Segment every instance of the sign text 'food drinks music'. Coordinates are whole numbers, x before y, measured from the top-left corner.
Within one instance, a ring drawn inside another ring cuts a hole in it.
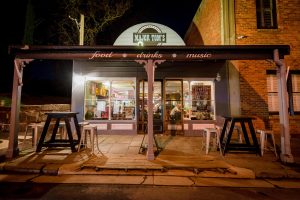
[[[151,53],[137,52],[139,53],[129,53],[131,54],[125,53],[120,53],[95,51],[95,52],[88,56],[89,61],[90,60],[105,59],[122,59],[126,58],[133,59],[171,59],[169,60],[176,59],[197,60],[213,59],[213,54],[208,52],[190,53],[188,53],[190,52],[177,54],[178,53],[172,53],[164,54],[166,53],[161,53],[158,51]]]

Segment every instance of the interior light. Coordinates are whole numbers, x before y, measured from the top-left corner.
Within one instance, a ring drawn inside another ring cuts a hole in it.
[[[218,72],[215,79],[215,80],[219,82],[221,81],[221,76]]]

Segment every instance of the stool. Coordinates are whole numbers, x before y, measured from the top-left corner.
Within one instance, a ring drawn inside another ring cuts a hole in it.
[[[203,138],[204,136],[206,150],[206,154],[208,154],[209,150],[210,143],[211,133],[214,133],[215,135],[215,140],[217,140],[213,143],[215,147],[217,145],[218,145],[220,149],[219,135],[220,137],[220,130],[213,124],[207,124],[207,127],[203,128],[204,133]],[[204,142],[203,141],[202,146],[204,146]]]
[[[89,124],[87,125],[83,125],[82,128],[82,132],[81,137],[78,148],[78,151],[80,151],[81,145],[87,147],[87,134],[90,134],[90,141],[92,152],[93,155],[94,153],[94,138],[96,138],[96,145],[98,152],[102,153],[99,148],[98,143],[97,127],[98,126]]]
[[[32,129],[32,145],[34,148],[37,144],[38,134],[38,130],[39,128],[44,126],[44,123],[31,123],[27,125],[26,128],[26,129],[23,142],[25,142],[27,134],[29,129]]]
[[[90,122],[84,121],[82,122],[80,122],[78,123],[81,129],[81,132],[83,132],[83,127],[90,124],[88,123]]]
[[[261,155],[263,156],[264,150],[265,149],[267,148],[268,141],[268,137],[270,137],[271,138],[273,147],[271,147],[271,150],[273,150],[276,157],[277,158],[278,158],[278,154],[277,154],[275,141],[274,134],[272,130],[266,130],[258,129],[256,132],[260,134]]]

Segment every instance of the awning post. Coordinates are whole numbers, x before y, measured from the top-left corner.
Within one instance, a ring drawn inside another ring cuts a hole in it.
[[[276,64],[278,68],[277,69],[278,89],[279,101],[279,112],[280,122],[281,144],[281,151],[280,158],[282,162],[287,163],[293,163],[294,161],[293,155],[291,154],[290,135],[289,121],[288,106],[288,100],[287,102],[288,97],[286,81],[286,73],[287,75],[286,68],[287,70],[285,63],[283,59],[279,59],[279,53],[278,49],[274,49],[274,61]]]
[[[11,108],[10,127],[9,140],[8,151],[7,149],[6,157],[10,159],[18,155],[19,153],[18,143],[19,123],[20,101],[21,103],[21,93],[23,82],[22,84],[23,72],[23,68],[26,66],[24,65],[28,63],[32,60],[30,59],[15,59],[14,62],[14,67],[13,86]]]
[[[153,127],[153,98],[154,80],[154,76],[155,72],[156,64],[160,64],[166,60],[154,60],[150,59],[148,60],[135,60],[140,64],[144,64],[145,69],[147,73],[148,83],[148,97],[147,102],[148,112],[147,129],[148,138],[147,155],[147,159],[149,160],[153,160],[155,159],[153,145],[154,140]]]

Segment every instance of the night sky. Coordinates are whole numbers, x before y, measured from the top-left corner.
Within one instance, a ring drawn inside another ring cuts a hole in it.
[[[146,22],[154,22],[166,25],[177,32],[183,38],[201,1],[202,0],[154,0],[150,1],[138,0],[133,0],[132,6],[123,17],[113,22],[102,32],[98,34],[97,45],[112,45],[117,37],[126,29],[136,24]],[[24,85],[22,90],[24,97],[21,98],[26,100],[26,96],[63,96],[70,97],[71,93],[71,73],[72,69],[70,61],[50,62],[47,63],[39,61],[35,61],[24,69]],[[27,0],[11,0],[5,4],[7,14],[1,13],[1,17],[3,26],[1,35],[0,52],[1,57],[0,62],[0,93],[11,93],[12,88],[13,68],[12,59],[9,59],[8,50],[8,46],[14,44],[22,44],[24,30],[25,16]],[[41,8],[46,10],[42,12],[47,16],[52,10],[48,8]],[[52,90],[49,88],[57,88],[58,85],[61,86],[59,90]],[[43,2],[52,2],[55,0],[43,0]],[[42,26],[47,26],[47,24],[42,24]],[[58,77],[58,74],[63,75]]]

